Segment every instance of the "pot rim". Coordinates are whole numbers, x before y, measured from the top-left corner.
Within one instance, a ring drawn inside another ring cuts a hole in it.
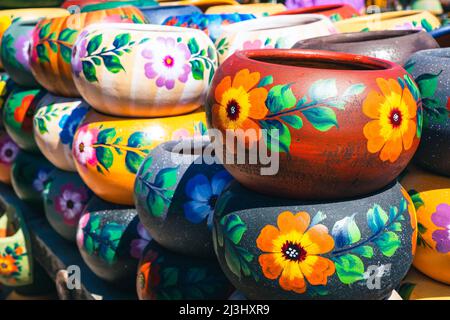
[[[358,22],[379,22],[392,20],[402,18],[414,16],[418,16],[422,14],[426,14],[433,15],[425,10],[405,10],[403,11],[386,12],[370,14],[370,15],[356,17],[351,19],[347,19],[336,22],[337,24],[348,23],[352,24]]]
[[[347,8],[351,10],[354,10],[357,14],[357,10],[352,6],[346,3],[334,3],[332,4],[326,4],[308,7],[298,8],[288,10],[272,14],[271,16],[283,15],[296,14],[301,14],[299,13],[306,14],[312,13],[315,14],[321,14],[321,12],[324,12],[343,8]]]
[[[450,57],[450,48],[436,48],[432,49],[427,49],[418,51],[412,55],[415,56],[419,56],[423,59],[429,59],[436,58],[445,59],[449,59]],[[412,57],[413,56],[409,57],[412,58]]]

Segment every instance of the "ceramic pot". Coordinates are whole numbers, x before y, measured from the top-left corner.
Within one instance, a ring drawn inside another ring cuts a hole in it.
[[[410,10],[401,11],[377,13],[336,22],[335,25],[338,31],[342,33],[345,32],[373,31],[382,30],[400,30],[419,29],[423,29],[426,31],[430,31],[437,28],[441,25],[439,19],[429,12],[428,11]]]
[[[121,8],[84,13],[73,14],[67,17],[48,19],[41,20],[33,31],[31,45],[30,67],[35,78],[44,88],[55,94],[62,96],[75,97],[79,96],[72,78],[72,72],[70,62],[72,54],[72,47],[81,29],[93,23],[100,22],[112,23],[113,22],[124,22],[145,23],[145,18],[138,8],[130,7]]]
[[[336,30],[330,20],[326,17],[321,15],[307,14],[300,15],[278,16],[265,17],[236,23],[223,27],[223,31],[222,35],[216,42],[216,46],[219,56],[220,65],[227,58],[235,52],[239,50],[280,48],[283,49],[291,48],[297,41],[305,39],[334,34]]]
[[[448,237],[450,222],[450,178],[440,176],[429,173],[418,168],[409,167],[407,174],[401,179],[402,183],[408,191],[412,198],[417,211],[418,227],[419,232],[417,242],[417,251],[414,261],[414,265],[418,270],[439,281],[450,284],[450,241]]]
[[[221,270],[215,259],[205,259],[192,257],[174,253],[158,245],[156,241],[152,241],[145,249],[143,256],[139,263],[136,284],[137,293],[140,300],[224,300],[233,292],[233,288]]]
[[[160,1],[160,5],[163,6],[185,5],[192,5],[198,7],[201,11],[205,12],[206,11],[210,8],[216,6],[222,6],[239,5],[238,1],[234,0],[183,0],[179,1]]]
[[[81,12],[89,12],[109,9],[127,7],[132,6],[136,7],[140,9],[143,7],[158,6],[157,2],[153,0],[126,0],[124,1],[120,1],[102,2],[94,3],[86,5],[82,7]]]
[[[29,234],[24,215],[25,206],[17,197],[8,186],[0,183],[0,204],[2,208],[0,215],[0,284],[13,287],[28,285],[33,283],[33,261],[31,251],[31,244]]]
[[[18,146],[22,149],[31,152],[39,152],[33,133],[33,117],[35,113],[37,105],[41,98],[45,95],[45,91],[41,89],[30,89],[16,88],[9,96],[3,109],[3,121],[6,131]]]
[[[358,11],[349,4],[331,4],[327,5],[323,5],[293,9],[279,12],[272,15],[281,15],[304,14],[320,14],[329,17],[332,22],[336,22],[338,21],[355,17],[359,15]]]
[[[412,55],[405,65],[405,69],[413,76],[418,86],[421,93],[423,110],[423,124],[422,139],[414,159],[420,165],[428,169],[443,175],[450,176],[450,100],[448,92],[450,89],[450,72],[447,67],[450,66],[450,49],[433,49],[431,50],[423,50]]]
[[[231,13],[252,14],[258,17],[263,17],[271,15],[276,13],[281,12],[286,10],[286,8],[283,4],[279,3],[251,3],[253,4],[233,5],[221,5],[213,6],[207,9],[204,13],[211,14],[227,14]]]
[[[314,6],[331,5],[342,4],[346,4],[350,5],[354,8],[360,13],[364,14],[366,7],[366,0],[285,0],[285,4],[288,9],[292,9],[308,7]],[[367,6],[372,5],[378,4],[372,0],[367,2]],[[379,4],[380,7],[383,7],[383,4]]]
[[[0,71],[0,129],[4,129],[3,120],[3,110],[4,104],[12,91],[17,87],[13,81],[11,79],[7,73],[1,73]]]
[[[242,21],[253,19],[256,17],[251,14],[241,14],[235,13],[233,14],[197,14],[174,16],[168,18],[162,23],[165,25],[182,27],[186,27],[190,28],[199,29],[203,31],[210,37],[214,43],[222,33],[223,26]]]
[[[209,128],[215,128],[223,135],[223,139],[216,139],[216,146],[232,161],[226,161],[225,167],[236,179],[249,188],[269,195],[305,199],[337,199],[362,195],[381,189],[398,176],[411,159],[419,143],[417,128],[417,114],[420,110],[418,88],[403,68],[393,63],[373,58],[335,52],[291,49],[293,50],[258,50],[237,52],[221,65],[215,75],[206,104]],[[255,162],[238,163],[232,153],[255,156]],[[237,143],[234,147],[224,139],[227,132],[237,136]],[[397,139],[401,132],[405,132],[401,139]],[[392,106],[389,99],[396,99]]]
[[[219,263],[232,284],[250,300],[255,299],[382,299],[388,297],[406,274],[412,262],[414,246],[412,239],[413,232],[412,223],[415,219],[415,210],[407,193],[397,182],[367,197],[337,202],[303,202],[270,197],[250,191],[236,182],[232,182],[219,197],[214,215],[213,239]],[[377,269],[381,278],[377,289],[372,288],[364,277],[364,272],[373,273]]]
[[[84,30],[84,36],[80,35],[75,43],[72,67],[76,87],[86,101],[98,111],[117,116],[138,117],[163,117],[184,114],[196,110],[202,105],[217,64],[217,56],[213,42],[202,31],[168,26],[125,24],[95,24]],[[106,56],[99,50],[93,50],[89,53],[88,48],[106,47],[109,52]],[[116,57],[107,60],[104,57]]]
[[[77,244],[82,257],[84,261],[93,272],[100,278],[126,289],[132,289],[134,285],[134,281],[138,264],[142,251],[151,240],[151,238],[140,224],[135,208],[113,205],[95,197],[89,201],[79,222],[76,237]]]
[[[450,47],[450,25],[446,25],[439,28],[433,30],[428,33],[436,40],[440,47],[445,48]]]
[[[0,3],[0,8],[9,8],[13,9],[18,8],[26,8],[33,7],[31,8],[46,7],[57,7],[64,1],[62,0],[19,0],[21,1],[13,0],[2,0],[1,5]]]
[[[9,136],[5,131],[0,129],[0,182],[6,184],[10,184],[11,180],[11,167],[17,156],[20,151],[19,147],[17,145]]]
[[[52,227],[59,235],[67,240],[75,242],[78,223],[81,216],[88,202],[92,197],[92,193],[76,173],[62,171],[58,169],[54,169],[49,174],[43,193],[44,210],[48,221]]]
[[[61,170],[70,171],[76,171],[72,153],[73,138],[77,128],[90,108],[88,104],[83,100],[79,98],[68,98],[60,97],[47,93],[38,103],[33,119],[33,132],[36,143],[43,155],[54,165]]]
[[[55,168],[42,156],[22,151],[17,155],[15,162],[12,164],[11,175],[11,184],[18,197],[25,202],[32,208],[39,211],[43,209],[43,201],[42,194],[50,172]]]
[[[83,122],[78,128],[74,138],[73,153],[77,170],[85,183],[99,197],[114,203],[133,205],[133,188],[135,177],[140,165],[148,153],[159,144],[166,141],[189,136],[205,134],[205,113],[201,110],[184,116],[149,119],[131,119],[110,117],[91,110],[86,116]]]
[[[92,4],[103,3],[108,2],[119,1],[121,0],[65,0],[61,5],[61,7],[68,9],[73,9],[70,7],[81,9],[85,6]]]
[[[295,44],[293,48],[300,49],[313,49],[352,53],[388,60],[398,64],[403,65],[413,53],[421,50],[439,48],[438,44],[428,33],[421,30],[386,30],[382,31],[374,31],[336,34],[328,36],[309,39],[300,41]]]
[[[212,219],[216,200],[224,188],[232,179],[231,175],[219,164],[213,163],[214,157],[203,157],[205,150],[212,151],[212,146],[207,138],[202,139],[189,139],[181,141],[171,141],[161,144],[150,152],[142,164],[136,176],[134,194],[135,204],[141,220],[152,236],[154,240],[168,250],[192,256],[214,257],[211,235]]]
[[[411,268],[406,277],[402,282],[400,287],[397,290],[404,300],[450,300],[450,286],[435,281],[419,272],[415,269]]]
[[[155,6],[151,7],[141,8],[140,9],[146,17],[148,21],[149,21],[153,24],[164,24],[163,22],[167,19],[171,17],[180,16],[186,16],[190,15],[201,14],[202,12],[198,7],[191,5],[181,5],[177,6],[176,5],[172,6]]]

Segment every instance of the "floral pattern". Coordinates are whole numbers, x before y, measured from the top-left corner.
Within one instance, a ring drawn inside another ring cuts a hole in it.
[[[41,169],[37,172],[37,173],[35,178],[32,183],[33,187],[37,192],[41,192],[43,191],[45,186],[49,179],[49,176],[48,171]]]
[[[433,231],[432,235],[432,239],[436,242],[436,250],[441,253],[445,254],[450,252],[450,205],[444,203],[440,204],[436,207],[436,211],[431,215],[431,219],[434,224],[438,227],[444,229],[440,229]]]
[[[61,190],[54,202],[55,210],[63,219],[65,224],[68,225],[73,226],[77,224],[89,198],[88,190],[84,187],[80,187],[78,188],[71,183],[68,183],[61,186]]]
[[[17,243],[12,246],[7,246],[0,251],[0,279],[5,279],[8,284],[13,284],[20,280],[23,274],[26,270],[22,265],[23,260],[27,255],[25,248]]]
[[[0,162],[1,164],[10,165],[13,163],[18,154],[20,150],[16,143],[7,136],[0,141]]]
[[[59,134],[62,144],[65,144],[72,148],[73,139],[75,134],[76,130],[86,114],[90,108],[86,107],[77,107],[69,114],[65,114],[60,120],[58,124],[61,129]]]
[[[75,156],[78,162],[84,165],[88,164],[92,165],[96,165],[98,161],[97,158],[94,146],[95,141],[97,140],[98,134],[98,130],[90,129],[89,131],[87,125],[78,132],[77,138],[75,142],[74,153],[75,151]]]
[[[29,53],[30,45],[30,41],[32,33],[31,29],[27,30],[24,34],[20,35],[15,38],[10,34],[5,34],[1,42],[2,54],[2,59],[6,61],[10,64],[19,69],[26,71],[30,71],[29,60],[30,58]]]
[[[13,114],[14,120],[15,122],[21,124],[22,131],[29,133],[32,131],[32,124],[35,107],[34,108],[33,102],[36,96],[35,94],[28,94],[22,98],[20,106],[16,107]]]
[[[139,222],[137,226],[137,232],[140,238],[132,240],[131,244],[130,255],[136,259],[140,259],[144,250],[148,244],[152,241],[152,237],[151,236],[141,222]]]

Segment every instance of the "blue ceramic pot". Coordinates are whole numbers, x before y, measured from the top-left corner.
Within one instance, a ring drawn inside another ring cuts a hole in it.
[[[449,47],[450,45],[450,25],[446,25],[442,27],[431,31],[429,33],[438,43],[440,47],[444,48],[445,47]]]
[[[198,7],[190,5],[178,5],[176,6],[155,6],[140,8],[140,9],[152,25],[153,24],[161,24],[169,18],[176,16],[189,16],[195,14],[201,14],[202,12]]]

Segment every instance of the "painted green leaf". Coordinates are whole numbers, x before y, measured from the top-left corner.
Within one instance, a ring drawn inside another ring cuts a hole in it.
[[[163,213],[165,206],[165,202],[163,198],[154,191],[154,190],[150,189],[147,198],[147,203],[150,214],[156,217],[161,217]]]
[[[90,82],[94,82],[98,81],[97,77],[96,76],[96,71],[95,67],[92,62],[88,61],[82,61],[82,65],[83,73],[86,79]]]
[[[35,125],[37,125],[38,129],[40,133],[41,134],[48,133],[48,129],[47,129],[45,120],[44,119],[35,117],[34,119],[35,121]]]
[[[100,46],[102,42],[102,34],[100,34],[95,36],[89,41],[89,42],[87,46],[87,51],[88,55],[90,55],[97,50]]]
[[[120,60],[117,56],[113,55],[103,55],[102,58],[105,66],[109,72],[113,73],[117,73],[124,69],[122,65],[121,64]]]
[[[165,168],[159,171],[156,176],[155,178],[154,185],[160,188],[169,188],[175,185],[176,183],[177,175],[178,171],[178,167],[168,167],[170,168]]]
[[[67,28],[60,33],[58,40],[70,43],[73,43],[75,40],[78,34],[78,31],[73,29]]]
[[[214,61],[215,60],[217,59],[217,54],[215,48],[211,46],[208,46],[207,53],[208,58]]]
[[[351,284],[363,279],[364,277],[364,264],[358,256],[351,254],[347,254],[334,258],[336,271],[336,272],[341,282],[345,284]]]
[[[290,83],[285,85],[277,85],[271,88],[268,93],[266,100],[266,105],[271,113],[276,113],[281,111],[287,109],[294,107],[296,103],[296,99],[290,87]]]
[[[99,132],[97,140],[97,143],[102,144],[107,144],[111,143],[115,136],[116,136],[116,132],[115,128],[106,128],[108,129],[104,129]]]
[[[236,245],[238,245],[239,244],[241,240],[243,235],[247,229],[246,225],[245,224],[238,215],[232,214],[225,216],[221,221],[222,226],[223,224],[224,229],[224,233],[227,237],[229,239]]]
[[[108,148],[104,147],[97,147],[96,150],[96,155],[99,162],[105,169],[109,169],[112,166],[113,162],[113,155],[112,151]]]
[[[277,120],[263,120],[265,121],[260,121],[261,127],[267,130],[267,134],[264,136],[267,147],[272,151],[277,152],[289,152],[291,143],[291,135],[289,130],[287,126],[283,123]]]
[[[347,101],[352,97],[360,94],[363,93],[366,87],[364,84],[360,83],[356,84],[354,84],[347,88],[344,92],[342,96],[343,99]]]
[[[191,67],[191,71],[194,79],[197,80],[203,80],[204,76],[204,67],[203,63],[199,60],[192,60],[190,61]]]
[[[239,258],[239,257],[235,251],[235,249],[230,245],[224,247],[224,255],[227,265],[231,272],[237,276],[239,278],[241,278],[241,264]]]
[[[130,42],[131,38],[131,35],[128,33],[124,33],[126,34],[121,34],[116,36],[113,42],[113,46],[116,48],[120,48],[126,45]]]
[[[440,74],[442,71],[438,74],[434,74],[428,73],[422,74],[415,79],[422,97],[423,98],[429,98],[433,97],[437,88],[438,82],[438,78]]]
[[[161,283],[163,287],[175,286],[178,283],[179,273],[177,268],[169,267],[162,269],[162,279]]]
[[[417,211],[420,207],[424,205],[424,202],[421,197],[419,192],[413,189],[410,189],[408,192],[409,196],[410,194],[411,199],[413,202],[415,208]]]
[[[338,93],[336,85],[336,79],[323,79],[316,81],[311,85],[309,90],[308,93],[311,100],[319,102],[330,98],[336,97]]]
[[[409,73],[411,73],[413,70],[415,63],[413,60],[408,60],[404,66],[404,69]]]
[[[130,136],[127,143],[127,146],[136,148],[140,148],[151,145],[152,142],[149,134],[147,134],[144,132],[136,132],[131,135]]]
[[[140,166],[140,165],[144,159],[145,158],[133,151],[128,151],[126,152],[125,161],[126,167],[128,171],[134,174],[136,174]]]
[[[327,107],[315,107],[317,108],[308,109],[304,110],[303,113],[307,120],[312,124],[314,128],[322,132],[330,130],[333,126],[338,127],[338,124],[335,112],[331,108]]]
[[[188,47],[192,55],[193,55],[199,52],[199,46],[197,40],[195,38],[191,38],[188,42]]]
[[[297,115],[287,115],[285,116],[281,116],[280,118],[288,124],[295,129],[301,129],[303,125],[303,120]]]
[[[274,76],[271,75],[267,76],[261,79],[258,85],[258,87],[263,87],[269,85],[273,83],[273,77]]]
[[[401,243],[401,242],[397,234],[391,231],[389,231],[384,233],[380,236],[374,241],[376,243],[383,255],[390,257],[394,255],[396,251],[399,247]]]
[[[421,25],[425,30],[425,31],[429,32],[433,30],[433,28],[431,24],[425,19],[422,19],[421,21]]]
[[[44,44],[38,44],[36,47],[37,55],[40,61],[50,62],[48,55],[48,51]]]
[[[55,53],[59,52],[58,51],[58,47],[56,43],[52,42],[48,42],[49,44],[49,48]]]
[[[50,23],[51,22],[47,23],[43,26],[42,27],[39,31],[39,36],[41,39],[46,38],[47,34],[48,35],[50,31]]]
[[[365,245],[366,246],[362,246],[356,247],[356,248],[352,250],[352,252],[369,259],[373,257],[373,249],[371,246]]]
[[[97,57],[92,57],[92,63],[93,61],[95,65],[100,66],[101,64],[101,59]]]
[[[409,74],[405,74],[407,75],[404,75],[404,80],[406,85],[409,89],[413,96],[416,101],[418,101],[421,97],[421,95],[418,87],[415,81],[411,78]]]
[[[361,238],[361,234],[359,229],[355,221],[355,213],[342,219],[336,222],[333,227],[331,233],[334,239],[336,248],[341,248],[352,244],[358,242]]]
[[[368,210],[367,215],[367,220],[369,228],[371,229],[373,233],[377,233],[381,231],[385,226],[386,222],[388,221],[388,217],[385,211],[377,204],[375,204],[372,208]]]
[[[392,231],[397,232],[401,232],[402,230],[402,226],[400,222],[394,222],[394,223],[390,225],[389,230]]]
[[[60,44],[60,53],[63,59],[66,63],[70,64],[71,60],[72,51],[71,47],[67,46],[64,44]]]

